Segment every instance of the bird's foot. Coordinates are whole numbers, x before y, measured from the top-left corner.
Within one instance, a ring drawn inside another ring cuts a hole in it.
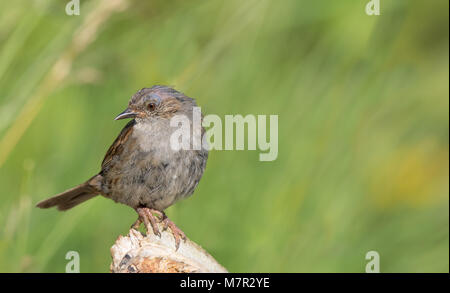
[[[161,217],[162,220],[164,218],[164,214],[161,212],[157,210],[144,207],[138,207],[140,208],[136,208],[136,212],[137,212],[139,216],[138,218],[132,226],[132,228],[137,230],[142,222],[145,226],[148,234],[151,228],[152,231],[153,229],[153,233],[161,238],[161,234],[157,225],[157,219],[154,215],[154,213]]]
[[[182,241],[186,241],[186,237],[183,231],[176,226],[174,222],[172,222],[163,212],[163,217],[162,222],[164,226],[163,227],[164,231],[165,230],[168,228],[170,228],[175,239],[175,242],[176,250],[178,250],[180,243],[180,238],[184,240]]]

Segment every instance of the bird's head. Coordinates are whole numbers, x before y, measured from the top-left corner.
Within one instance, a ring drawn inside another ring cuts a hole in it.
[[[188,115],[192,113],[192,109],[196,104],[194,99],[190,98],[170,87],[157,85],[150,88],[143,88],[133,95],[129,102],[127,109],[118,115],[115,120],[130,118],[134,118],[138,121],[150,121],[156,119],[169,119],[175,115],[180,114]]]

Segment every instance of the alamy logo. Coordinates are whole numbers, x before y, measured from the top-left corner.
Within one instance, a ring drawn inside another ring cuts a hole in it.
[[[192,119],[184,115],[176,115],[170,119],[170,126],[177,129],[172,134],[170,138],[170,148],[175,151],[182,150],[199,150],[203,149],[210,150],[257,150],[264,151],[258,155],[260,161],[272,161],[276,159],[278,155],[278,115],[256,115],[247,115],[244,117],[241,115],[225,115],[224,134],[221,117],[213,114],[207,115],[202,120],[200,107],[193,107]],[[202,134],[202,126],[208,129]],[[247,141],[245,138],[245,131],[247,128]],[[266,133],[269,127],[269,135]],[[223,136],[225,141],[223,143]]]
[[[76,251],[68,251],[66,254],[65,259],[70,261],[66,264],[65,272],[66,270],[66,273],[80,273],[80,257],[78,252]]]
[[[65,10],[66,14],[71,16],[74,15],[80,15],[80,0],[72,0],[68,2],[65,8]]]
[[[373,15],[380,15],[380,0],[372,0],[368,2],[365,8],[366,14],[370,16]]]
[[[366,264],[366,265],[365,269],[366,273],[380,273],[380,256],[378,252],[376,251],[370,251],[366,253],[365,259],[370,261]]]

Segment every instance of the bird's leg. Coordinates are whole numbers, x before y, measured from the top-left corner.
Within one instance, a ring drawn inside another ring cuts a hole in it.
[[[152,209],[144,207],[139,207],[135,209],[139,216],[135,223],[133,224],[132,228],[137,229],[142,222],[144,222],[147,232],[147,233],[152,229],[154,234],[158,236],[161,236],[160,232],[157,225],[156,218],[153,214],[154,213],[158,214],[162,219],[163,217],[163,213],[157,210]]]
[[[163,211],[162,213],[163,215],[162,222],[164,225],[163,227],[165,231],[168,228],[170,228],[175,239],[176,250],[178,250],[180,243],[180,238],[184,240],[185,242],[186,238],[186,237],[183,231],[176,226],[166,215]]]
[[[138,216],[138,218],[131,227],[133,229],[138,230],[140,225],[141,225],[142,221],[140,216]]]

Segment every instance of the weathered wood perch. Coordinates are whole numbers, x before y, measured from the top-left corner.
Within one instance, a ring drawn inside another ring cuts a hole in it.
[[[174,238],[170,230],[163,231],[163,227],[159,223],[159,228],[161,232],[161,238],[150,232],[145,236],[140,232],[131,228],[127,236],[119,236],[115,243],[111,248],[112,262],[110,268],[111,272],[116,273],[199,273],[203,272],[208,273],[225,273],[228,271],[222,266],[209,254],[197,244],[191,241],[187,238],[185,242],[181,241],[179,249],[176,252]]]

